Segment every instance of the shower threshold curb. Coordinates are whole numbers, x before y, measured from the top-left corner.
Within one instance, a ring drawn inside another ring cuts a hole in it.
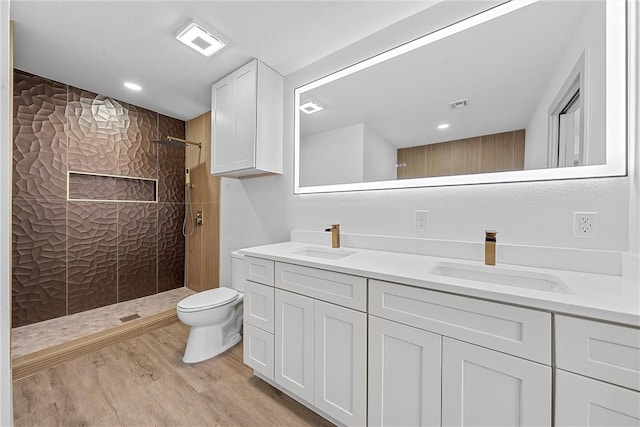
[[[23,379],[40,371],[57,365],[69,360],[106,347],[121,341],[141,335],[150,331],[178,321],[175,308],[138,319],[132,320],[117,326],[41,350],[12,359],[12,381]]]

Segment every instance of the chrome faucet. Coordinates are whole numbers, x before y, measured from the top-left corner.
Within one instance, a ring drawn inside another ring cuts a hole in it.
[[[485,230],[485,265],[495,265],[496,261],[496,239],[497,231],[493,230]]]
[[[332,248],[339,248],[340,246],[340,225],[338,224],[331,224],[330,227],[325,230],[327,232],[331,231],[332,237]]]

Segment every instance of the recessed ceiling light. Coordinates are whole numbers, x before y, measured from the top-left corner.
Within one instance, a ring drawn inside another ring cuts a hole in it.
[[[143,88],[139,85],[131,82],[125,82],[124,85],[127,88],[134,91],[141,91],[142,89]]]
[[[450,127],[450,125],[446,123],[442,124],[441,124],[436,127],[439,129],[446,129]]]
[[[195,23],[191,23],[177,35],[176,39],[205,56],[209,57],[226,45],[220,40],[210,33]]]
[[[300,106],[300,110],[307,114],[311,114],[315,113],[324,109],[322,106],[312,101],[308,101]]]

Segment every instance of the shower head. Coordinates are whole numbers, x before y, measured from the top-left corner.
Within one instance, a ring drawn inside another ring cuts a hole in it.
[[[185,147],[188,145],[194,145],[201,149],[201,143],[194,142],[170,136],[168,136],[160,140],[151,141],[155,143],[166,145],[178,147]]]

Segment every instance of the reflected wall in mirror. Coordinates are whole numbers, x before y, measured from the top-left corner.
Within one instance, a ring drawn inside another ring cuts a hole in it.
[[[626,120],[625,69],[626,17],[624,1],[513,1],[492,9],[304,86],[296,90],[295,191],[299,193],[554,179],[622,175],[626,173]]]

